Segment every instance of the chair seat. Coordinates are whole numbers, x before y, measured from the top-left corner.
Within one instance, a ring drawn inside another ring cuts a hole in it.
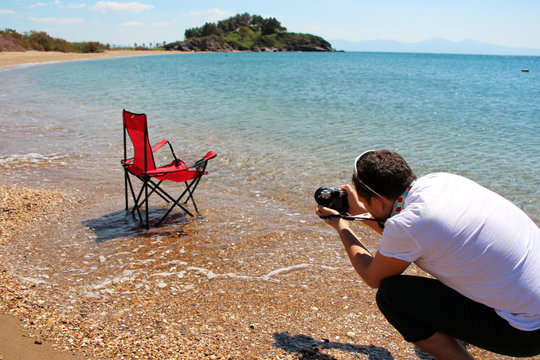
[[[167,180],[175,182],[184,182],[196,178],[201,172],[192,167],[188,169],[188,167],[183,163],[176,165],[174,162],[170,164],[145,173],[144,170],[132,164],[125,166],[125,169],[135,176],[142,177],[146,175],[161,180]]]
[[[174,161],[170,164],[151,171],[147,174],[160,180],[167,180],[175,182],[184,182],[195,178],[203,172],[197,170],[193,167],[188,169],[184,163],[176,165]]]
[[[142,174],[144,173],[144,169],[142,169],[132,164],[133,165],[127,165],[123,167],[132,174],[139,177],[145,176]]]

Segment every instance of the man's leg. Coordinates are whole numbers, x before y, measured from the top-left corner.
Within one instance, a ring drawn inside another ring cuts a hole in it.
[[[468,352],[455,338],[440,332],[436,332],[430,338],[416,342],[416,345],[420,347],[424,351],[440,360],[469,360],[474,359]]]
[[[387,319],[403,336],[406,341],[416,343],[430,353],[433,344],[438,343],[439,349],[458,349],[448,338],[456,338],[489,351],[512,356],[530,356],[538,354],[540,350],[540,330],[532,331],[522,331],[512,327],[507,321],[498,316],[494,310],[484,305],[467,298],[434,279],[412,276],[401,275],[386,279],[382,281],[377,294],[377,303],[381,311]],[[438,334],[447,334],[446,338]]]
[[[408,276],[398,276],[383,280],[377,294],[377,303],[381,311],[387,319],[403,336],[405,340],[414,343],[422,350],[440,360],[469,360],[473,359],[466,349],[451,336],[441,332],[437,329],[423,321],[423,317],[430,317],[432,312],[445,312],[441,307],[433,309],[434,305],[439,305],[437,299],[441,294],[436,294],[435,285],[439,283],[432,279]]]

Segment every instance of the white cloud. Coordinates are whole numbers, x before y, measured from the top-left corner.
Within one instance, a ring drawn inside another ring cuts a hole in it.
[[[152,5],[143,4],[138,2],[125,2],[103,1],[98,1],[95,5],[91,7],[91,11],[92,10],[98,11],[104,13],[109,13],[113,12],[117,13],[138,12],[154,8],[154,6]]]
[[[28,6],[30,8],[34,8],[44,6],[53,5],[57,5],[61,4],[61,1],[57,0],[53,0],[55,1],[47,2],[49,3],[38,2]]]
[[[144,25],[144,23],[136,21],[130,21],[128,22],[122,23],[121,26],[140,26]]]
[[[47,4],[40,2],[33,4],[28,7],[30,8],[34,8],[43,6],[47,5]]]
[[[10,15],[15,14],[17,13],[13,10],[4,9],[0,9],[0,14],[8,14]]]
[[[218,20],[222,20],[229,17],[236,15],[236,13],[227,10],[223,10],[216,8],[212,8],[214,9],[210,9],[201,11],[192,11],[187,14],[189,17],[206,18],[206,19],[215,21]]]
[[[87,6],[87,5],[83,3],[84,4],[79,4],[69,3],[68,5],[67,3],[67,8],[72,9],[79,9]]]
[[[29,19],[36,22],[43,23],[54,23],[63,25],[76,23],[80,23],[84,22],[84,19],[76,18],[38,18],[30,17]]]
[[[167,22],[163,21],[159,21],[161,22],[156,22],[152,23],[152,26],[157,27],[167,27],[171,26],[171,24]]]

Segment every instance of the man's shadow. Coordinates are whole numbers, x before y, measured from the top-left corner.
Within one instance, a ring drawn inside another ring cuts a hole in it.
[[[336,349],[355,354],[368,355],[368,359],[373,360],[393,360],[394,358],[389,351],[383,348],[372,345],[357,345],[346,343],[336,342],[332,342],[326,339],[318,340],[303,334],[293,336],[286,332],[274,333],[275,342],[274,347],[280,348],[292,353],[296,353],[300,355],[300,359],[311,360],[319,359],[330,360],[335,360],[335,358],[329,355],[320,352],[321,350],[330,349]]]
[[[314,360],[318,359],[325,360],[336,360],[336,358],[326,354],[319,352],[325,349],[337,349],[354,354],[367,355],[369,360],[393,360],[394,358],[390,352],[384,348],[371,345],[357,345],[346,343],[336,342],[332,342],[326,339],[318,340],[303,334],[292,336],[286,331],[281,333],[274,333],[275,342],[274,347],[280,348],[292,353],[296,353],[300,355],[300,359],[307,360]],[[415,347],[414,351],[419,360],[436,360],[435,358]]]

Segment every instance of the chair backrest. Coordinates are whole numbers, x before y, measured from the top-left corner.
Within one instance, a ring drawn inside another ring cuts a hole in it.
[[[147,118],[146,114],[136,114],[129,112],[124,109],[123,114],[124,140],[124,160],[126,160],[127,153],[126,132],[127,132],[134,148],[134,157],[132,166],[138,170],[143,172],[154,170],[156,168],[150,143],[148,133],[147,122]]]

